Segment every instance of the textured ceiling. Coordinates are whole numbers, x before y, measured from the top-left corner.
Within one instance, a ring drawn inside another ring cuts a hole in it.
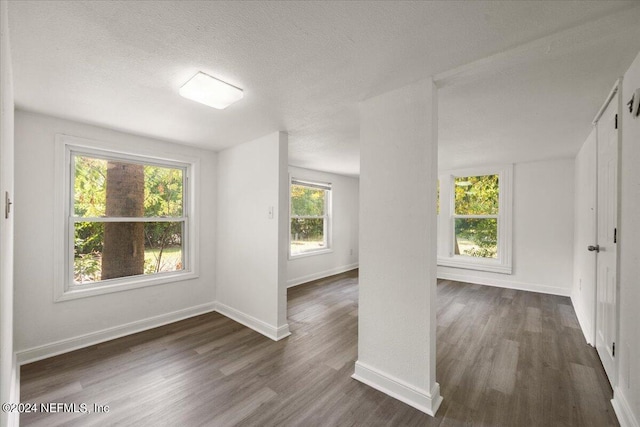
[[[574,154],[589,131],[589,124],[615,79],[624,72],[640,49],[640,8],[635,1],[565,2],[190,2],[11,1],[9,9],[16,103],[17,107],[148,136],[218,150],[279,130],[289,131],[291,165],[353,175],[359,172],[358,103],[363,99],[435,74],[440,82],[440,164],[447,167],[499,161],[526,161]],[[223,111],[215,110],[179,97],[178,87],[200,70],[244,89],[244,99]]]

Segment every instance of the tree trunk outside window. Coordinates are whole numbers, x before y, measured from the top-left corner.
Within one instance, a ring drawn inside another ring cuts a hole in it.
[[[104,243],[102,257],[102,269],[101,276],[102,280],[144,274],[144,222],[106,222],[104,228]],[[106,217],[144,217],[144,165],[109,161],[107,165],[106,194]]]

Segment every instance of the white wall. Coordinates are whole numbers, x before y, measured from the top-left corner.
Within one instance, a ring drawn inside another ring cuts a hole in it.
[[[360,108],[361,166],[360,185],[360,266],[358,356],[353,377],[433,416],[440,404],[439,385],[435,382],[436,310],[436,214],[435,209],[437,173],[437,90],[430,79],[374,97],[363,102]]]
[[[112,130],[27,112],[16,111],[15,188],[16,192],[15,247],[15,344],[21,360],[32,360],[147,328],[214,309],[215,251],[216,174],[217,160],[213,152],[123,133]],[[57,133],[119,144],[133,145],[167,155],[182,154],[200,159],[200,194],[196,194],[200,202],[200,223],[199,234],[200,276],[196,279],[53,303],[54,252],[62,250],[53,245],[53,229],[59,225],[53,223],[55,185],[62,185],[54,180],[54,141]]]
[[[595,346],[595,285],[596,253],[587,251],[587,246],[597,244],[596,231],[596,161],[597,157],[596,132],[594,128],[582,147],[575,159],[575,180],[574,215],[574,240],[573,285],[571,295],[572,302],[587,342]]]
[[[513,201],[513,267],[511,275],[448,267],[438,266],[438,277],[446,279],[569,296],[571,291],[573,273],[574,163],[574,159],[552,159],[554,160],[514,164]]]
[[[289,335],[286,319],[286,270],[288,215],[287,135],[283,133],[274,133],[250,142],[234,146],[219,153],[219,167],[218,183],[219,205],[218,218],[217,302],[218,311],[276,340]],[[274,215],[269,215],[271,209]]]
[[[640,53],[624,77],[621,91],[623,106],[619,122],[622,130],[621,171],[621,206],[619,230],[620,244],[620,271],[619,284],[620,318],[619,337],[616,354],[619,355],[618,380],[614,390],[613,404],[622,426],[640,426],[640,248],[640,117],[632,118],[625,104],[631,99],[632,92],[640,87]]]
[[[287,283],[289,287],[353,269],[358,267],[358,243],[359,179],[344,176],[289,166],[289,173],[291,177],[305,180],[332,183],[331,252],[289,259],[287,266]]]
[[[17,403],[19,399],[19,371],[14,355],[13,331],[14,327],[14,321],[13,254],[14,214],[5,220],[4,211],[4,196],[7,191],[14,200],[14,104],[12,71],[8,30],[7,2],[3,1],[0,4],[0,182],[0,192],[2,211],[0,218],[0,403],[10,402]],[[7,413],[3,411],[0,414],[0,425],[4,427],[8,425],[17,425],[18,419],[18,413]]]

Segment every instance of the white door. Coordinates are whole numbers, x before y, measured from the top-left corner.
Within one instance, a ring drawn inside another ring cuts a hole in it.
[[[616,374],[615,351],[615,343],[617,335],[617,199],[618,177],[618,132],[617,127],[618,95],[614,95],[597,123],[597,144],[598,148],[597,167],[597,251],[596,303],[597,307],[596,318],[596,347],[611,384],[615,385]]]

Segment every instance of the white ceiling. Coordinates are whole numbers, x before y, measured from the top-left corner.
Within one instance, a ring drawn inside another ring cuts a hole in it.
[[[436,76],[440,89],[440,166],[461,167],[472,164],[523,161],[574,155],[589,132],[590,123],[616,78],[626,70],[640,49],[640,5],[637,1],[497,2],[294,2],[10,1],[9,8],[16,105],[20,108],[167,140],[218,150],[280,130],[289,132],[291,165],[351,175],[359,174],[359,101],[429,76]],[[199,70],[244,89],[245,99],[224,110],[215,110],[179,97],[178,88]]]

